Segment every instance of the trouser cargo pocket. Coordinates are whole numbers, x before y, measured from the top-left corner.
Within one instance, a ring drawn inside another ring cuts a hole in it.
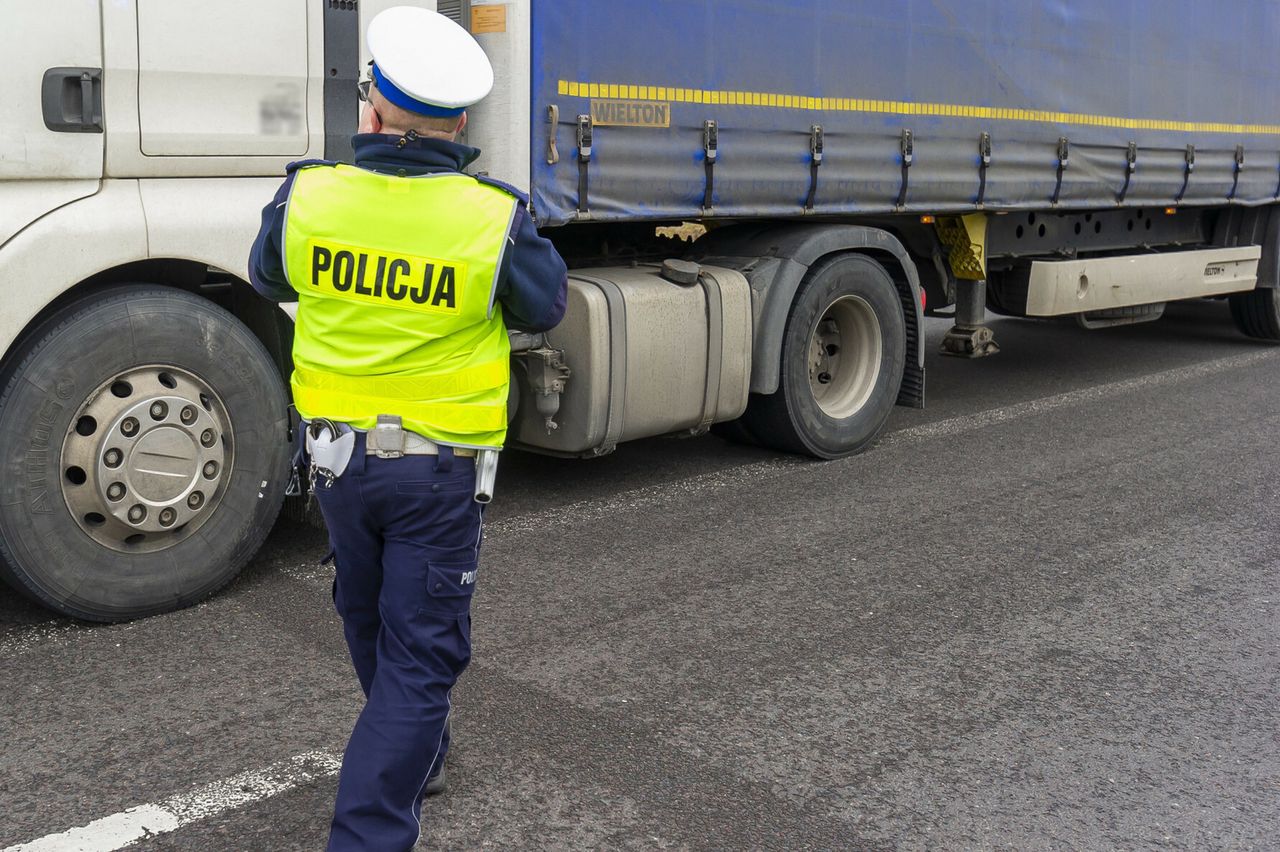
[[[478,573],[478,562],[472,558],[465,560],[433,560],[428,562],[427,587],[427,598],[424,602],[424,610],[440,613],[454,614],[468,612]]]

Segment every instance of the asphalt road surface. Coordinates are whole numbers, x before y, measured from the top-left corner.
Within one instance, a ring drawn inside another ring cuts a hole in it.
[[[930,320],[929,408],[896,411],[879,443],[859,457],[821,465],[709,438],[641,442],[595,462],[570,462],[508,454],[490,517],[475,607],[474,662],[455,692],[456,734],[448,793],[426,803],[422,849],[1280,849],[1280,528],[1280,349],[1237,336],[1223,302],[1176,306],[1157,324],[1087,333],[1068,322],[993,321],[1002,354],[972,363],[935,355],[946,321]],[[149,833],[132,849],[322,849],[336,781],[335,766],[361,701],[331,607],[322,531],[282,521],[261,554],[228,590],[188,611],[109,628],[70,623],[0,591],[0,849],[112,848]]]

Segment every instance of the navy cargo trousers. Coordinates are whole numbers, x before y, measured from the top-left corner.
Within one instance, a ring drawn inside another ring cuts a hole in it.
[[[420,835],[420,813],[426,780],[442,768],[448,745],[446,722],[450,711],[450,690],[470,660],[470,605],[476,578],[483,507],[474,501],[475,459],[456,456],[446,447],[439,456],[417,455],[388,459],[365,455],[364,434],[358,434],[355,452],[346,471],[328,487],[319,481],[315,492],[330,533],[336,568],[334,598],[356,673],[367,699],[344,754],[328,849],[333,850],[411,850]]]

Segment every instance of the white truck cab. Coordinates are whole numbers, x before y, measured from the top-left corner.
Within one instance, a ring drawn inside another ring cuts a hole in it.
[[[280,510],[288,470],[287,367],[292,325],[286,312],[256,296],[247,283],[247,257],[266,205],[293,159],[348,157],[357,119],[356,84],[365,22],[390,1],[320,0],[189,2],[185,0],[50,0],[6,9],[0,32],[0,71],[8,83],[0,123],[0,572],[18,588],[62,612],[95,621],[125,619],[184,606],[228,582],[259,546]]]

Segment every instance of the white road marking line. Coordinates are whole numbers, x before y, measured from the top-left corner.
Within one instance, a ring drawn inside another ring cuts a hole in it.
[[[313,751],[297,755],[264,768],[245,772],[163,800],[157,803],[140,805],[69,830],[8,847],[0,852],[111,852],[155,836],[171,832],[206,818],[262,800],[318,779],[337,774],[341,764],[340,756],[326,751]]]

